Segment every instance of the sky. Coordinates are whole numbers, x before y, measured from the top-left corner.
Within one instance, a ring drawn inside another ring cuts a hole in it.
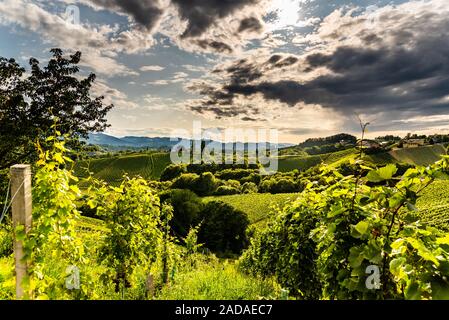
[[[171,136],[176,129],[192,130],[194,121],[200,121],[203,128],[277,129],[280,142],[297,143],[307,138],[325,136],[343,132],[360,134],[359,118],[368,123],[368,136],[414,133],[449,133],[449,0],[422,0],[418,1],[386,0],[157,0],[0,0],[0,56],[14,58],[25,67],[30,57],[35,57],[44,65],[50,57],[49,49],[59,47],[67,54],[82,51],[81,75],[96,74],[98,79],[91,93],[95,96],[105,95],[105,104],[113,103],[115,107],[107,116],[111,127],[105,132],[117,136]]]

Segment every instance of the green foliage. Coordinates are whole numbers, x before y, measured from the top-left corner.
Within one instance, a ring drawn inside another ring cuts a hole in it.
[[[183,165],[170,164],[165,168],[160,177],[160,180],[163,181],[169,181],[174,179],[178,177],[182,174],[187,172],[186,167],[187,166]]]
[[[218,182],[214,176],[210,171],[205,173],[201,173],[200,175],[192,173],[188,173],[184,174],[177,178],[173,181],[172,188],[179,189],[188,189],[194,192],[200,196],[204,196],[211,195],[216,189],[218,185]]]
[[[336,171],[323,166],[322,177],[328,184],[324,186],[310,182],[292,207],[287,207],[274,223],[253,241],[253,245],[245,255],[242,262],[243,266],[250,271],[275,275],[280,282],[304,298],[312,296],[302,288],[294,287],[301,281],[287,282],[297,273],[315,274],[320,280],[322,291],[319,297],[328,299],[401,298],[444,298],[448,293],[447,277],[449,273],[447,266],[449,251],[446,235],[436,229],[424,226],[416,220],[415,207],[417,197],[438,177],[442,177],[449,169],[449,161],[446,157],[432,167],[409,169],[396,184],[390,180],[396,171],[396,166],[390,166],[372,170],[365,178],[359,175],[345,177]],[[379,267],[381,287],[379,291],[370,289],[365,284],[367,277],[366,271],[369,264]],[[295,220],[307,215],[317,219],[315,228],[304,227],[303,223],[298,224]],[[290,247],[280,255],[276,249],[283,246],[275,245],[291,234]],[[309,264],[302,264],[298,262],[305,252],[309,254]],[[365,183],[371,179],[378,183],[374,186],[369,186]],[[358,161],[360,168],[357,172],[363,172],[367,168]],[[295,262],[290,267],[282,261]],[[297,266],[302,266],[298,272]]]
[[[242,185],[242,193],[245,194],[251,194],[256,193],[258,192],[258,188],[256,184],[252,182],[247,182]]]
[[[199,219],[199,215],[203,207],[202,201],[196,194],[189,190],[179,189],[173,189],[160,194],[160,198],[161,202],[170,204],[173,208],[173,218],[170,222],[170,226],[175,235],[179,238],[183,238],[187,236],[190,229],[195,226]]]
[[[240,268],[253,275],[265,277],[274,276],[282,287],[288,289],[291,295],[307,299],[319,299],[321,292],[321,286],[316,266],[314,262],[318,257],[315,251],[316,243],[309,235],[316,226],[318,221],[315,211],[306,209],[306,197],[301,197],[282,209],[274,210],[275,222],[270,224],[267,228],[252,240],[249,249],[245,251],[240,261]]]
[[[77,139],[80,136],[86,137],[89,132],[102,131],[107,127],[105,116],[112,107],[103,105],[103,97],[91,98],[90,92],[96,77],[92,73],[82,80],[78,76],[81,53],[77,52],[65,58],[61,49],[51,49],[53,56],[45,67],[41,68],[37,59],[30,58],[30,73],[25,75],[25,69],[18,65],[14,59],[7,59],[0,57],[0,82],[2,86],[0,90],[0,129],[0,168],[4,169],[14,164],[35,161],[38,157],[34,145],[37,138],[44,145],[46,137],[51,136],[53,132],[54,118],[58,118],[59,130],[64,134],[69,134],[73,146],[79,146]]]
[[[223,202],[215,201],[211,201],[206,204],[200,215],[200,218],[202,222],[198,237],[199,241],[212,251],[219,253],[229,253],[238,254],[247,246],[248,242],[246,231],[249,224],[248,216],[243,212],[237,210]]]
[[[15,297],[15,285],[14,270],[13,259],[5,258],[0,258],[0,300],[13,300]]]
[[[0,258],[10,256],[13,252],[13,245],[12,228],[10,223],[7,224],[4,220],[3,222],[0,226]]]
[[[266,179],[262,181],[259,187],[259,191],[265,193],[271,193],[275,194],[278,193],[287,193],[300,192],[303,188],[301,183],[288,178],[280,178],[273,177],[275,178]]]
[[[298,197],[299,194],[289,193],[291,194],[246,194],[226,196],[217,196],[204,198],[204,202],[215,201],[220,201],[228,204],[237,210],[243,211],[247,214],[251,224],[255,224],[259,227],[265,226],[269,216],[270,210],[278,206],[282,208],[287,204]]]
[[[95,186],[95,196],[88,203],[93,207],[97,207],[98,215],[104,219],[106,226],[110,231],[106,236],[104,243],[100,247],[99,261],[111,269],[103,275],[105,281],[114,281],[117,292],[130,286],[130,278],[137,265],[149,269],[156,260],[158,250],[163,234],[160,228],[161,224],[161,219],[159,205],[159,199],[156,193],[150,188],[145,180],[137,178],[125,178],[120,187],[113,187],[106,185]]]
[[[145,179],[159,179],[166,166],[170,164],[170,160],[169,153],[156,152],[156,153],[149,152],[142,153],[110,156],[105,158],[84,160],[76,162],[74,170],[77,176],[81,178],[86,178],[91,176],[96,179],[103,180],[109,184],[118,186],[121,182],[124,175],[134,178],[141,177]]]
[[[231,195],[240,194],[240,190],[241,189],[226,185],[223,185],[218,187],[214,194],[218,196],[223,195]]]
[[[24,248],[25,258],[30,265],[31,273],[30,279],[25,279],[24,287],[28,297],[33,293],[34,297],[41,299],[64,299],[71,298],[75,295],[80,298],[89,294],[87,286],[89,279],[85,278],[85,284],[80,291],[68,291],[65,285],[65,269],[70,266],[82,267],[89,261],[84,255],[85,247],[76,232],[76,223],[80,218],[75,202],[80,195],[80,190],[72,183],[77,181],[70,171],[64,169],[65,162],[71,160],[63,155],[66,151],[63,140],[49,136],[46,141],[53,144],[53,149],[45,151],[38,146],[40,158],[37,164],[38,168],[35,174],[33,190],[33,228],[27,235],[22,225],[15,230],[15,235],[17,239],[24,241]],[[58,269],[52,264],[50,260],[59,261]]]
[[[280,290],[277,284],[272,279],[263,279],[251,277],[241,273],[237,269],[234,264],[225,262],[221,263],[215,259],[211,258],[205,261],[203,261],[197,257],[198,264],[195,269],[181,273],[175,278],[173,283],[163,288],[157,298],[164,300],[184,300],[188,299],[201,300],[235,300],[250,299],[254,300],[259,299],[276,299],[279,295]]]
[[[189,256],[197,253],[198,251],[203,245],[198,243],[198,235],[199,229],[201,226],[200,224],[195,227],[192,227],[189,231],[187,235],[184,240],[187,255]]]

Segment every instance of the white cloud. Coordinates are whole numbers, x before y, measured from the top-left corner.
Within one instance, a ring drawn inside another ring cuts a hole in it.
[[[108,76],[122,76],[137,75],[137,73],[116,60],[117,53],[123,52],[128,53],[136,53],[150,48],[153,44],[153,40],[143,33],[137,30],[132,32],[128,31],[118,32],[116,28],[108,25],[95,26],[87,24],[73,24],[61,16],[49,12],[38,5],[24,0],[5,0],[0,3],[0,24],[7,25],[17,25],[30,31],[38,33],[43,37],[44,41],[52,45],[73,50],[78,50],[82,51],[84,58],[81,64],[91,68],[96,72]]]
[[[149,65],[147,66],[142,66],[140,69],[140,71],[144,72],[153,71],[161,71],[165,69],[166,68],[161,66],[155,65]]]

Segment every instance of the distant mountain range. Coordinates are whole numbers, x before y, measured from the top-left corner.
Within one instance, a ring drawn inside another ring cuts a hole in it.
[[[155,137],[151,138],[149,137],[127,136],[119,138],[102,133],[93,133],[95,134],[90,134],[86,142],[89,144],[109,147],[113,147],[115,149],[125,149],[129,148],[136,149],[142,149],[146,148],[153,149],[170,149],[181,141],[181,138],[175,138],[174,142],[170,137]],[[293,146],[295,144],[285,143],[281,143],[276,146],[282,148]],[[256,143],[247,143],[248,149],[253,150],[256,148]],[[237,150],[244,150],[244,143],[237,143]],[[226,143],[226,148],[232,148],[233,143]],[[214,141],[208,141],[208,143],[212,142],[217,143],[221,143]]]

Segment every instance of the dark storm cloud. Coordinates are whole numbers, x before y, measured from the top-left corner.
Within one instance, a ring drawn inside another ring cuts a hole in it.
[[[238,30],[239,33],[246,31],[255,32],[260,32],[262,29],[263,28],[261,23],[258,18],[252,17],[248,17],[250,18],[246,18],[240,21],[240,24]]]
[[[110,10],[116,10],[129,15],[133,17],[136,22],[140,25],[151,31],[156,26],[163,14],[164,10],[161,6],[159,0],[88,0],[94,4]]]
[[[248,83],[260,78],[263,74],[258,65],[253,63],[248,62],[245,58],[232,65],[225,70],[230,77],[232,83]]]
[[[192,0],[188,1],[184,0],[171,0],[171,2],[177,6],[181,18],[188,22],[187,28],[182,35],[182,38],[188,38],[201,36],[206,31],[220,19],[226,17],[247,6],[256,4],[261,0]]]
[[[268,120],[266,119],[253,117],[247,116],[245,116],[241,118],[242,121],[249,122],[263,122]]]
[[[218,89],[209,90],[209,102],[216,101],[217,105],[231,105],[236,101],[258,94],[262,95],[266,102],[279,101],[294,106],[300,103],[323,106],[344,114],[387,112],[393,110],[401,112],[413,112],[425,115],[449,113],[449,38],[446,34],[449,30],[449,18],[433,20],[433,15],[423,15],[421,21],[417,19],[405,30],[388,30],[390,38],[386,41],[380,37],[371,35],[369,30],[362,31],[358,38],[370,42],[369,46],[363,41],[358,45],[336,44],[330,54],[317,51],[300,57],[290,56],[286,58],[280,55],[273,55],[262,63],[253,61],[249,57],[244,63],[238,62],[227,68],[229,74],[226,82]],[[319,68],[329,71],[314,77],[301,77],[298,73],[309,74]],[[284,67],[288,80],[282,79],[283,74],[274,72],[276,66]],[[270,64],[273,68],[267,69]]]
[[[215,114],[216,118],[219,119],[224,118],[235,117],[243,114],[247,114],[247,110],[246,110],[242,108],[223,108],[211,105],[207,106],[193,106],[192,105],[191,110],[200,113],[198,114],[203,114],[207,112],[209,112]]]
[[[223,42],[219,41],[211,40],[197,40],[196,43],[199,46],[204,49],[212,49],[215,51],[222,53],[232,53],[233,49],[227,44]]]

